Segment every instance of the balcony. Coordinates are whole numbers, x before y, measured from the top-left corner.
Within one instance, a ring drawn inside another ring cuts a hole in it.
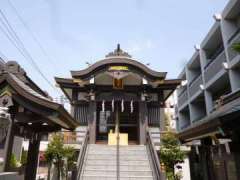
[[[187,91],[187,89],[185,89],[185,92],[184,90],[178,98],[178,107],[180,107],[184,104],[185,104],[188,98]]]
[[[187,122],[181,126],[181,130],[183,130],[190,126],[190,122]]]
[[[209,63],[205,66],[204,70],[205,68],[204,76],[205,74],[205,81],[207,82],[219,72],[223,67],[222,68],[222,63],[226,61],[226,56],[224,51],[222,51],[215,59],[211,60],[209,60]]]
[[[231,62],[236,56],[240,55],[240,54],[232,49],[232,45],[236,43],[240,43],[240,27],[233,35],[229,40],[229,45],[228,49],[229,59]]]
[[[191,98],[200,88],[199,86],[202,84],[203,84],[203,82],[202,75],[200,75],[195,78],[197,79],[194,79],[191,83],[189,87],[189,94]]]
[[[179,97],[186,91],[187,87],[188,86],[181,86],[178,90],[178,97]]]

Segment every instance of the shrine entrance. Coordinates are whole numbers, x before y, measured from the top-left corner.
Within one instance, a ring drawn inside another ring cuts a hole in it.
[[[123,135],[127,139],[127,143],[130,144],[138,144],[139,142],[139,130],[138,115],[139,113],[138,108],[138,104],[137,102],[129,101],[115,101],[117,102],[110,101],[106,101],[108,102],[100,101],[102,102],[97,102],[97,119],[96,138],[96,142],[99,143],[109,143],[109,133],[115,133],[116,131],[116,127],[118,123],[117,118],[119,119],[119,133]]]

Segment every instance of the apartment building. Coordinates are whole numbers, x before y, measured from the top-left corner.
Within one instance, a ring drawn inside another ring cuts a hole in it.
[[[216,21],[208,33],[199,46],[195,46],[195,51],[187,64],[179,76],[184,81],[177,91],[178,102],[177,109],[177,119],[178,135],[183,144],[187,144],[191,146],[190,161],[192,179],[197,180],[197,179],[212,180],[216,179],[221,180],[225,180],[229,179],[234,180],[240,179],[240,120],[240,54],[233,50],[232,45],[240,42],[240,0],[230,0],[224,9],[221,14],[213,15]]]

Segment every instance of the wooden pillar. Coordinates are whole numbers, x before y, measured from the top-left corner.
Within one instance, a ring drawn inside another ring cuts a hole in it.
[[[7,134],[7,138],[5,144],[4,156],[4,160],[3,171],[6,172],[10,171],[10,161],[12,153],[13,144],[14,140],[14,126],[12,120],[10,120],[9,129]]]
[[[165,109],[164,100],[164,95],[163,91],[160,91],[158,94],[158,100],[160,111],[160,115],[159,119],[160,121],[159,123],[160,127],[160,131],[165,131],[166,129],[165,114],[164,107]]]
[[[39,134],[37,134],[33,136],[29,141],[28,153],[27,158],[27,163],[25,171],[25,175],[24,179],[27,180],[35,180],[36,178],[37,169],[38,163],[39,150],[41,137]]]
[[[96,140],[96,115],[97,117],[96,113],[97,115],[96,108],[96,102],[94,101],[90,101],[89,106],[88,120],[89,132],[89,138],[90,144],[95,144]]]
[[[202,139],[201,142],[200,156],[201,158],[201,164],[203,172],[202,172],[204,180],[214,180],[213,174],[214,172],[212,164],[211,151],[210,149],[212,144],[212,139],[209,137]]]
[[[193,146],[191,146],[191,149],[189,153],[188,154],[189,159],[190,171],[190,175],[192,180],[202,180],[201,173],[203,173],[199,171],[199,162],[198,158],[199,160],[199,155],[196,150],[197,147]]]
[[[234,156],[234,160],[237,171],[236,172],[237,179],[240,179],[240,170],[239,172],[240,166],[240,134],[239,130],[234,130],[233,133],[232,137],[231,150],[234,155],[232,156]]]
[[[146,101],[140,101],[139,104],[139,143],[142,144],[146,144],[146,132],[147,134],[146,130],[148,121],[147,116],[147,106]]]

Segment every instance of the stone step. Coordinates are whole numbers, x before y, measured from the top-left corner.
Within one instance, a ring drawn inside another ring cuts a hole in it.
[[[116,165],[116,161],[110,160],[112,161],[108,160],[88,160],[85,162],[87,166],[90,165],[107,165],[105,164],[110,165]],[[143,166],[148,165],[149,165],[149,161],[143,161],[134,160],[130,161],[120,161],[120,165],[138,166],[145,165]]]
[[[142,145],[130,145],[126,146],[119,146],[120,149],[125,149],[132,150],[134,149],[139,150],[144,149],[142,150],[146,149],[146,147]],[[90,144],[89,146],[90,150],[92,148],[96,149],[94,148],[103,149],[116,149],[116,146],[112,145],[114,146],[108,145],[102,145]]]
[[[150,134],[152,138],[159,138],[160,140],[160,133],[152,133]]]
[[[83,171],[81,175],[81,180],[116,180],[116,166],[116,160],[117,150],[116,146],[100,145],[96,144],[92,144],[88,146],[88,147]],[[136,145],[131,145],[127,146],[120,146],[119,150],[120,158],[120,180],[153,180],[151,166],[150,168],[150,163],[148,157],[146,146]]]
[[[149,165],[140,165],[142,166],[133,165],[129,166],[131,165],[122,165],[119,167],[120,171],[128,170],[132,171],[136,170],[134,171],[143,170],[151,170],[151,169]],[[116,170],[116,164],[114,165],[89,165],[85,167],[85,170],[112,170],[112,171]]]
[[[88,151],[88,156],[89,154],[92,155],[115,155],[116,157],[117,152],[115,151],[102,151],[90,150],[92,151]],[[147,155],[147,152],[145,151],[128,151],[124,152],[126,151],[123,152],[121,151],[119,152],[120,156],[129,155],[145,156]]]
[[[156,132],[156,131],[160,132],[160,128],[158,127],[151,127],[149,128],[150,132]]]
[[[116,153],[112,154],[107,154],[103,153],[105,154],[100,153],[102,154],[94,153],[90,153],[89,152],[88,157],[94,157],[98,158],[99,157],[108,159],[115,158],[117,157],[117,154]],[[140,158],[146,157],[148,160],[147,156],[147,152],[146,154],[134,154],[128,153],[130,154],[126,153],[119,153],[120,157],[119,155],[120,158],[124,158],[128,157],[130,158],[134,158],[138,159],[138,158],[142,159]]]
[[[131,148],[123,147],[118,148],[123,151],[144,151],[147,149],[144,147],[139,147],[141,148],[133,147]],[[95,148],[97,147],[89,147],[89,150],[104,150],[112,151],[116,151],[117,148],[115,147],[100,147],[97,149]]]
[[[156,145],[158,146],[155,146],[156,151],[160,151],[160,146]]]
[[[86,176],[85,174],[83,177],[82,175],[82,180],[115,180],[117,179],[116,176],[102,176],[88,175]],[[120,177],[120,180],[153,180],[153,177],[151,176],[130,176],[126,177]]]
[[[154,144],[155,143],[160,143],[160,139],[158,138],[152,138]]]
[[[89,176],[87,175],[106,176],[116,176],[117,171],[115,170],[84,170],[83,175]],[[126,170],[128,171],[120,171],[120,177],[138,176],[152,176],[152,171],[150,170],[146,171],[148,170],[134,171],[130,171]]]
[[[133,160],[142,161],[148,161],[148,157],[144,156],[120,156],[119,158],[121,162],[121,160],[128,161],[135,161]],[[93,155],[88,155],[87,160],[114,160],[118,157],[114,156],[102,155],[103,156]]]

